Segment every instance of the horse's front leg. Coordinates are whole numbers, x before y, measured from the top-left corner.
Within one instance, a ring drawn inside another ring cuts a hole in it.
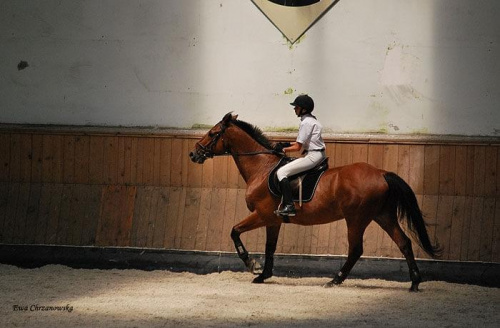
[[[253,280],[253,283],[262,283],[273,275],[274,258],[274,254],[276,249],[281,224],[270,226],[266,226],[266,238],[265,259],[265,263],[263,271],[260,275]]]
[[[259,263],[254,259],[250,258],[248,252],[242,242],[240,236],[242,233],[256,229],[265,225],[265,222],[254,212],[242,221],[233,227],[231,233],[231,237],[234,243],[237,252],[239,257],[245,264],[248,270],[254,274],[258,274],[261,273],[261,267]]]

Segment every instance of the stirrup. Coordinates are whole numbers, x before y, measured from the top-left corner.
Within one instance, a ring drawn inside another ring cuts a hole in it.
[[[296,211],[294,205],[285,205],[283,209],[277,211],[277,214],[281,216],[294,216],[296,215]]]

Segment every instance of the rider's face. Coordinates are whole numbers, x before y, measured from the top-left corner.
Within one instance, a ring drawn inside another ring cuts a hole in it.
[[[296,106],[294,107],[295,113],[299,118],[301,115],[302,108],[298,106]]]

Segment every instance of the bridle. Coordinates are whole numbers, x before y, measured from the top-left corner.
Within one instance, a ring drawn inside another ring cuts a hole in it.
[[[202,145],[200,141],[196,143],[198,155],[204,158],[204,159],[211,158],[218,156],[223,156],[232,155],[236,157],[241,156],[250,156],[262,154],[273,154],[281,157],[285,154],[273,150],[257,151],[253,152],[237,153],[233,153],[228,145],[227,145],[223,136],[227,128],[227,126],[221,122],[221,130],[214,135],[210,141],[206,146]],[[220,154],[215,154],[214,149],[219,139],[222,139],[223,144],[224,148],[224,153]]]
[[[222,138],[224,146],[225,152],[222,154],[216,154],[214,153],[214,149],[218,141],[222,136],[226,129],[225,125],[221,124],[221,130],[214,135],[210,141],[206,146],[202,145],[200,141],[197,142],[196,145],[198,148],[197,152],[199,156],[201,156],[206,159],[207,158],[212,158],[216,156],[221,156],[230,154],[227,149],[226,145],[223,138]]]

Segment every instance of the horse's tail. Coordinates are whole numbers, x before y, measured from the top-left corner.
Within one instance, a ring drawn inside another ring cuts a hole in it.
[[[421,211],[418,205],[416,197],[410,186],[400,177],[396,174],[391,172],[386,172],[384,177],[389,187],[389,202],[395,206],[399,220],[402,221],[406,218],[407,226],[409,230],[413,235],[418,243],[427,254],[434,258],[439,257],[441,253],[441,249],[438,244],[432,245],[426,229],[426,225]]]

